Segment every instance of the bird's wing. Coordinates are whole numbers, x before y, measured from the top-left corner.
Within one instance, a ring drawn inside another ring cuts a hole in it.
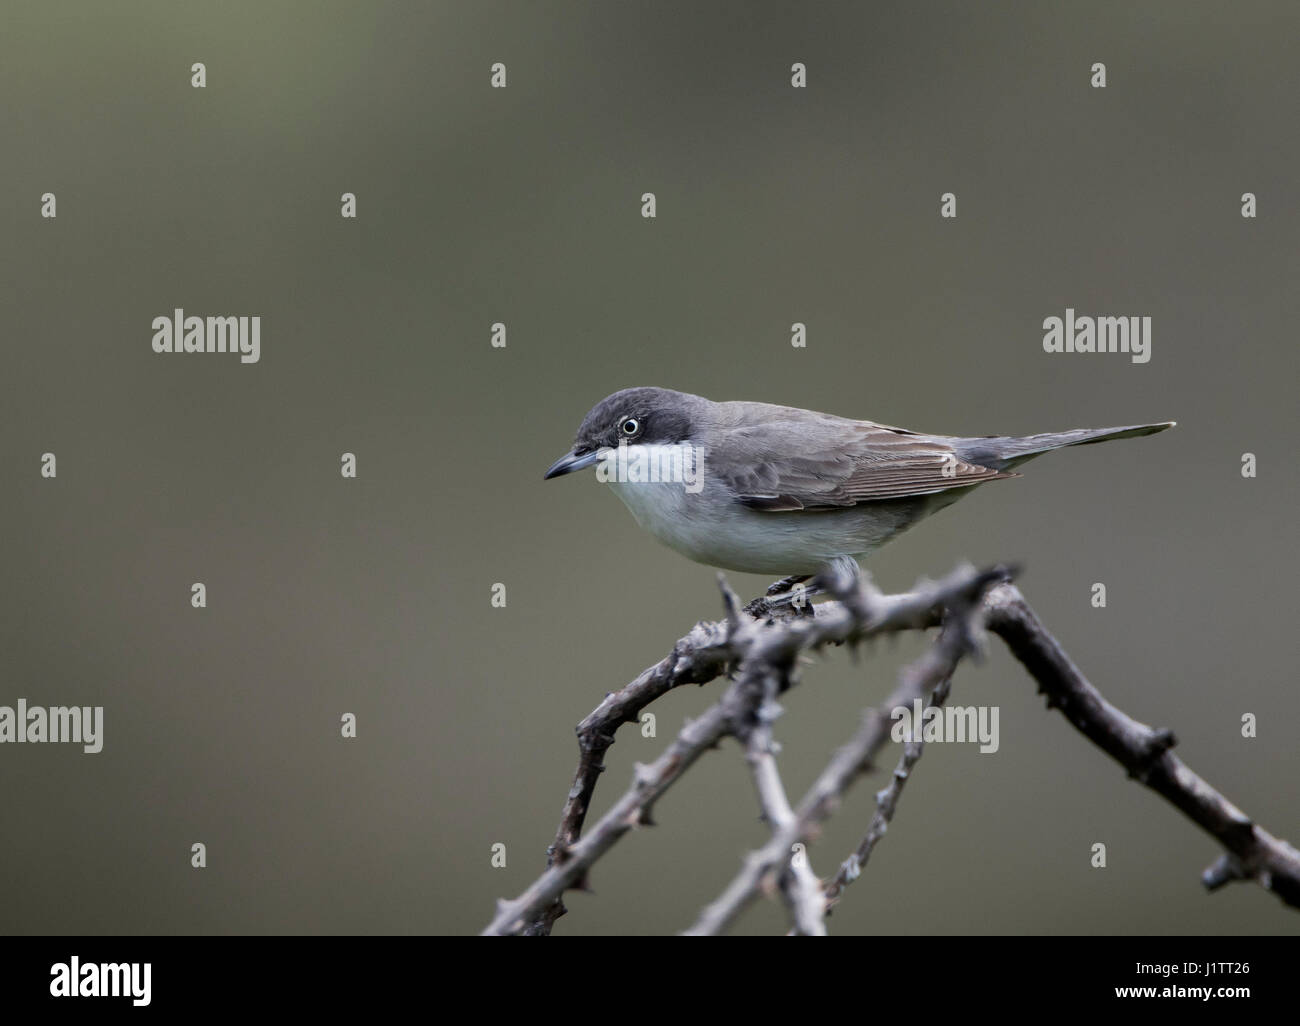
[[[843,508],[866,502],[930,494],[1017,475],[963,461],[944,439],[863,421],[849,421],[829,417],[814,424],[773,420],[758,426],[736,426],[728,431],[727,448],[730,458],[724,466],[706,466],[706,474],[722,475],[743,504],[756,510],[789,511]]]

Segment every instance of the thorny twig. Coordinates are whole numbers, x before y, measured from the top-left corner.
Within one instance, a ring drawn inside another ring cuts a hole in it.
[[[804,844],[888,738],[888,712],[946,687],[957,662],[970,650],[982,624],[1001,637],[1055,706],[1086,736],[1219,841],[1227,853],[1202,875],[1210,890],[1236,879],[1253,879],[1291,905],[1300,908],[1300,852],[1257,825],[1172,754],[1173,734],[1142,725],[1108,703],[1077,669],[1009,581],[1010,571],[999,568],[981,573],[966,569],[902,595],[885,596],[855,579],[832,575],[816,583],[837,596],[803,617],[767,604],[749,609],[767,618],[752,621],[725,586],[726,620],[699,624],[676,644],[671,655],[607,698],[578,726],[580,758],[554,843],[548,849],[548,868],[517,900],[503,901],[485,933],[546,934],[563,911],[562,892],[585,886],[588,868],[631,828],[649,823],[652,804],[707,750],[728,735],[742,739],[765,815],[774,830],[771,841],[747,858],[737,879],[702,914],[690,932],[709,933],[725,928],[766,883],[777,883],[790,911],[794,933],[823,933],[822,909],[812,902],[813,873],[804,860],[790,858],[796,844]],[[876,634],[935,626],[946,623],[934,647],[904,671],[898,689],[882,707],[866,711],[859,732],[834,758],[799,805],[791,809],[776,766],[770,721],[780,712],[775,697],[794,684],[797,655],[830,644],[859,642]],[[584,838],[580,834],[605,755],[619,725],[636,721],[642,709],[666,692],[687,683],[705,684],[730,670],[736,675],[719,702],[686,727],[654,763],[637,766],[632,785]],[[856,856],[858,869],[885,830],[913,760],[906,751],[892,783],[878,795],[878,807]],[[826,888],[825,907],[839,899],[853,855]]]

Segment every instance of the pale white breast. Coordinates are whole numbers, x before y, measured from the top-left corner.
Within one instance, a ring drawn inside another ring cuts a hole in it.
[[[629,456],[623,469],[632,474],[637,459],[644,458],[646,465],[688,467],[687,480],[608,480],[609,485],[629,509],[639,525],[673,548],[693,558],[699,558],[692,553],[707,551],[710,535],[717,530],[716,518],[708,514],[711,498],[706,498],[707,466],[682,461],[681,446],[637,445],[627,447]]]
[[[665,544],[696,562],[735,571],[780,576],[818,572],[831,559],[839,555],[864,556],[929,512],[929,497],[862,505],[842,510],[815,512],[776,512],[751,510],[735,502],[725,485],[709,479],[706,460],[702,489],[692,494],[681,482],[609,481],[609,485],[626,505],[639,525]]]

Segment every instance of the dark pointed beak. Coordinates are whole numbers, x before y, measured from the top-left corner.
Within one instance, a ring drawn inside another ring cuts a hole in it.
[[[555,462],[547,471],[544,476],[544,480],[560,476],[584,469],[595,464],[600,458],[599,450],[579,454],[574,451],[568,453]]]

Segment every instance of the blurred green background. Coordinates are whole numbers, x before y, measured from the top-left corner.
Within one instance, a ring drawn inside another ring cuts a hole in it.
[[[1300,841],[1294,576],[1297,273],[1296,5],[1280,4],[290,3],[10,3],[0,41],[5,478],[0,703],[105,705],[104,752],[59,745],[3,746],[2,928],[9,933],[474,932],[541,870],[576,760],[573,724],[720,606],[713,572],[659,547],[591,476],[541,482],[591,404],[621,386],[656,383],[721,399],[760,399],[953,434],[1019,433],[1177,418],[1173,433],[1057,454],[971,496],[878,553],[868,568],[889,591],[967,560],[1023,562],[1022,590],[1092,681],[1132,716],[1176,730],[1183,759],[1276,834]],[[1217,845],[1043,707],[1027,677],[996,642],[985,665],[961,669],[951,702],[1001,707],[1001,751],[954,745],[928,748],[889,834],[830,922],[832,933],[1296,932],[1298,919],[1252,885],[1205,895],[1197,879]],[[657,807],[658,828],[631,834],[600,863],[556,933],[665,933],[685,928],[765,836],[742,757],[733,742],[706,757]],[[838,650],[808,667],[777,728],[789,790],[800,793],[921,643],[907,638],[855,666]],[[262,316],[262,360],[153,354],[150,320],[173,311]],[[1153,358],[1043,354],[1041,321],[1065,311],[1153,317]],[[656,705],[659,738],[621,733],[596,796],[596,816],[720,689],[677,690]],[[885,772],[861,783],[810,853],[828,875],[863,832]],[[781,932],[782,909],[770,901],[750,910],[738,932]],[[358,480],[339,477],[341,452],[358,454]],[[358,715],[359,738],[339,739],[342,713]],[[208,585],[208,609],[190,608],[191,582]],[[808,64],[808,89],[790,88],[792,62]],[[343,191],[357,194],[358,219],[338,216]],[[1240,477],[1241,453],[1258,454],[1258,479]],[[1093,62],[1107,63],[1108,88],[1088,87]],[[208,869],[190,868],[192,842],[208,845]],[[38,216],[42,193],[57,194],[58,219]],[[789,346],[793,321],[808,324],[807,349]],[[508,88],[488,88],[495,61],[508,65]],[[1090,608],[1092,582],[1108,585],[1108,608]],[[38,476],[45,451],[58,455],[57,480]],[[1245,191],[1259,196],[1259,218],[1239,216]],[[658,219],[639,217],[645,191],[657,193]],[[945,191],[958,198],[957,220],[938,216]],[[495,321],[508,324],[508,347],[488,345]],[[1096,841],[1108,845],[1108,868],[1089,868]],[[745,598],[770,582],[732,575]],[[1245,712],[1259,717],[1258,739],[1240,737]],[[194,61],[207,64],[207,88],[190,87]]]

